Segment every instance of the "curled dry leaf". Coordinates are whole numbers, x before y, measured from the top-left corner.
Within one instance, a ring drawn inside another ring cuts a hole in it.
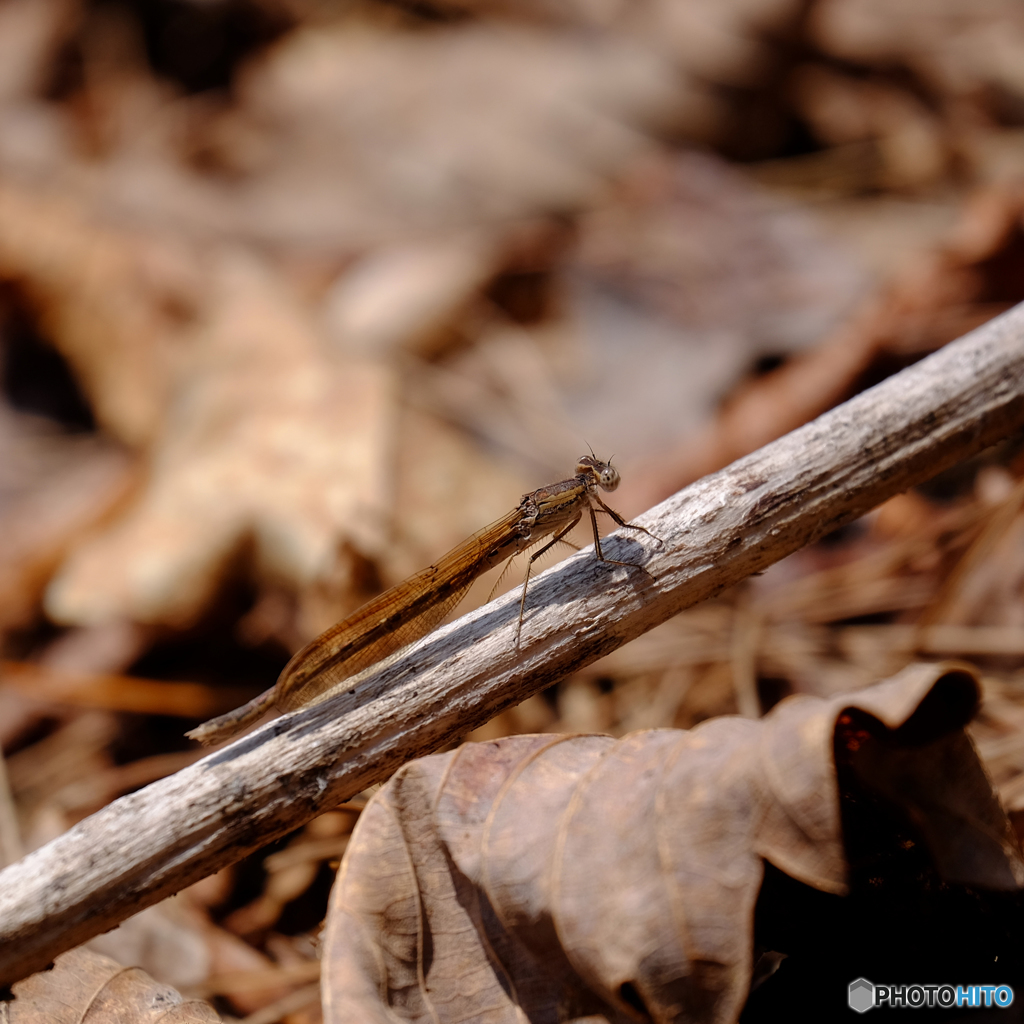
[[[835,749],[863,785],[892,802],[913,823],[945,880],[1009,891],[1024,887],[1024,865],[1013,834],[963,728],[978,707],[979,685],[969,668],[921,664],[858,694],[826,700],[803,696],[786,699],[761,721],[732,717],[710,720],[690,731],[650,730],[623,737],[533,735],[469,745],[406,765],[369,804],[356,828],[335,887],[325,935],[324,992],[326,1021],[489,1021],[650,1020],[657,1021],[735,1021],[749,990],[754,956],[753,914],[767,861],[801,883],[829,893],[844,894],[848,884]]]
[[[7,1024],[106,1024],[115,1020],[122,1024],[198,1024],[221,1021],[220,1017],[210,1005],[200,1000],[186,1000],[173,988],[156,982],[142,970],[132,967],[126,968],[109,958],[80,947],[58,956],[52,969],[35,974],[13,986],[14,999],[0,1003],[0,1019]]]

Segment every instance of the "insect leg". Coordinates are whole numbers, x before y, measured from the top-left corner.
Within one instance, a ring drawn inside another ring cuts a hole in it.
[[[636,563],[622,561],[609,558],[604,555],[601,546],[599,532],[596,519],[596,510],[589,506],[595,544],[595,550],[598,560],[611,564],[619,565],[639,569],[652,579],[654,579],[653,575],[643,566]],[[601,502],[599,497],[593,496],[602,506],[604,510],[613,516],[620,526],[630,526],[623,521],[620,516]],[[646,533],[649,532],[640,527],[633,527]]]
[[[530,557],[527,564],[526,576],[524,580],[515,640],[517,650],[519,646],[527,589],[534,561],[548,551],[557,543],[563,540],[566,535],[578,524],[583,512],[579,512],[562,531]]]
[[[616,523],[620,527],[645,533],[653,539],[660,545],[662,545],[662,541],[644,527],[626,522],[617,512],[604,503],[598,495],[592,493],[591,497],[602,507],[599,509],[609,515]]]

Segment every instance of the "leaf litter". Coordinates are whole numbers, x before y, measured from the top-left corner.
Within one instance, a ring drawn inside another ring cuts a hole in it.
[[[291,652],[373,594],[416,570],[569,466],[590,442],[621,465],[626,517],[841,401],[1021,300],[1020,24],[1012,4],[883,5],[867,0],[506,5],[500,2],[394,5],[253,4],[81,5],[72,0],[4,0],[0,5],[0,350],[4,369],[0,421],[0,738],[6,765],[0,803],[4,857],[38,846],[107,802],[189,762],[183,729],[269,686]],[[740,733],[788,713],[787,694],[858,707],[871,685],[920,659],[967,658],[980,672],[981,707],[967,729],[1010,821],[1023,831],[1020,443],[1013,439],[670,623],[482,727],[456,762],[533,743],[628,750],[651,728]],[[320,925],[339,858],[355,863],[351,833],[362,799],[128,923],[109,954],[253,1024],[315,1024]],[[845,850],[851,895],[821,911],[796,867],[765,855],[753,936],[717,918],[726,979],[710,997],[727,1019],[761,1013],[818,954],[806,936],[829,932],[846,962],[885,939],[843,916],[850,899],[875,895],[878,920],[910,906],[921,935],[963,911],[940,878],[950,867],[942,842],[910,867],[897,850],[925,822],[912,807],[897,811],[849,746],[868,727],[855,715],[835,733],[842,824],[869,817]],[[650,921],[640,912],[583,953],[558,951],[612,1020],[661,999],[627,972],[587,987]],[[616,868],[598,898],[657,884],[637,863]],[[996,905],[970,934],[980,950],[1009,933]],[[808,910],[787,932],[773,900]],[[641,785],[605,802],[627,818]],[[518,821],[524,833],[545,823],[529,801]],[[914,771],[882,744],[910,793]],[[606,733],[608,738],[555,741],[561,733]],[[795,950],[771,978],[772,952]],[[428,823],[429,803],[405,809]]]

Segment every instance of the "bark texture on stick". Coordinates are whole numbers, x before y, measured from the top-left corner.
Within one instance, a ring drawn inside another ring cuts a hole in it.
[[[391,773],[412,757],[426,754],[686,608],[710,596],[1024,426],[1024,304],[807,425],[685,489],[636,520],[663,541],[660,547],[647,537],[617,533],[605,543],[608,558],[643,562],[651,575],[597,562],[589,548],[545,573],[530,585],[520,653],[513,651],[519,596],[515,591],[445,627],[398,656],[344,683],[344,691],[311,708],[288,714],[176,774],[111,804],[0,874],[0,984],[7,984],[46,965],[57,955],[164,897],[249,853]]]

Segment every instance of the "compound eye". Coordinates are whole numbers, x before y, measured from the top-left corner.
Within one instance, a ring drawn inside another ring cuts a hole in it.
[[[607,491],[612,491],[616,489],[620,482],[620,477],[618,471],[611,466],[607,465],[601,469],[599,481],[602,488]]]

